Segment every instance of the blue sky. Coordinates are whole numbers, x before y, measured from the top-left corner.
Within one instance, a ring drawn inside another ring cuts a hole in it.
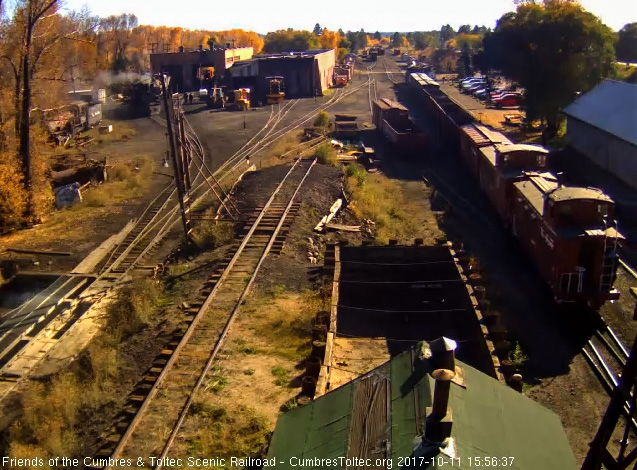
[[[192,29],[224,30],[234,28],[241,28],[262,33],[283,28],[312,29],[317,22],[329,29],[380,31],[406,31],[439,29],[441,25],[449,23],[456,29],[462,24],[494,26],[497,19],[503,14],[514,9],[513,0],[448,0],[437,2],[424,0],[380,1],[327,1],[321,2],[301,0],[245,0],[230,2],[192,0],[181,2],[161,0],[63,0],[67,9],[79,9],[85,4],[95,14],[102,16],[124,13],[135,13],[141,24],[180,26]],[[630,22],[637,22],[637,0],[580,0],[581,4],[615,30]]]

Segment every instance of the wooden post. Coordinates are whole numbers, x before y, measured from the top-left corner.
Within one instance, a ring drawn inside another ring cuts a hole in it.
[[[174,111],[171,102],[169,106],[168,93],[163,73],[161,77],[162,92],[163,92],[167,126],[168,137],[175,176],[176,187],[178,195],[178,199],[183,227],[186,238],[189,238],[189,224],[186,213],[184,203],[184,199],[183,176],[180,170],[180,166],[177,160],[177,154],[175,138],[173,127]]]

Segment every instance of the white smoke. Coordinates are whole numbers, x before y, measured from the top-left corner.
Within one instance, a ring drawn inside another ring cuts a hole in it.
[[[132,72],[126,72],[116,73],[109,71],[101,71],[96,75],[95,80],[96,88],[104,88],[111,87],[115,85],[122,85],[140,82],[144,84],[150,84],[152,80],[152,76],[149,74],[140,74]]]

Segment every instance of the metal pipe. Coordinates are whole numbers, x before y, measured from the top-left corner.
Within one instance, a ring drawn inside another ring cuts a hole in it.
[[[448,405],[451,381],[456,375],[453,371],[445,369],[438,369],[431,373],[436,382],[435,383],[432,410],[431,416],[440,420],[444,419],[447,414]]]

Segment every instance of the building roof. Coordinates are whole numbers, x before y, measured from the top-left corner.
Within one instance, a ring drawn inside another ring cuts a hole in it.
[[[637,85],[611,80],[605,80],[590,91],[577,99],[563,110],[566,115],[584,122],[600,129],[634,145],[637,145],[637,127],[635,123],[637,119]]]
[[[310,50],[301,52],[289,51],[291,52],[273,53],[267,53],[256,55],[255,54],[254,58],[259,59],[264,59],[287,58],[307,58],[316,56],[321,54],[326,53],[333,51],[333,49],[318,49],[316,50]]]
[[[276,458],[277,468],[297,468],[299,459],[370,458],[372,463],[391,457],[393,465],[345,465],[337,460],[332,465],[316,462],[311,468],[325,468],[329,465],[338,468],[411,468],[411,465],[399,465],[399,458],[426,456],[416,466],[420,468],[451,468],[452,457],[456,458],[454,466],[466,467],[470,457],[507,457],[507,468],[518,469],[570,470],[577,467],[558,416],[552,412],[498,381],[461,362],[456,360],[456,377],[451,384],[449,402],[453,423],[450,438],[442,450],[439,444],[422,440],[426,424],[427,408],[433,405],[434,381],[429,373],[434,369],[427,357],[428,344],[420,343],[381,366],[301,407],[292,410],[279,417],[269,449],[268,458]]]

